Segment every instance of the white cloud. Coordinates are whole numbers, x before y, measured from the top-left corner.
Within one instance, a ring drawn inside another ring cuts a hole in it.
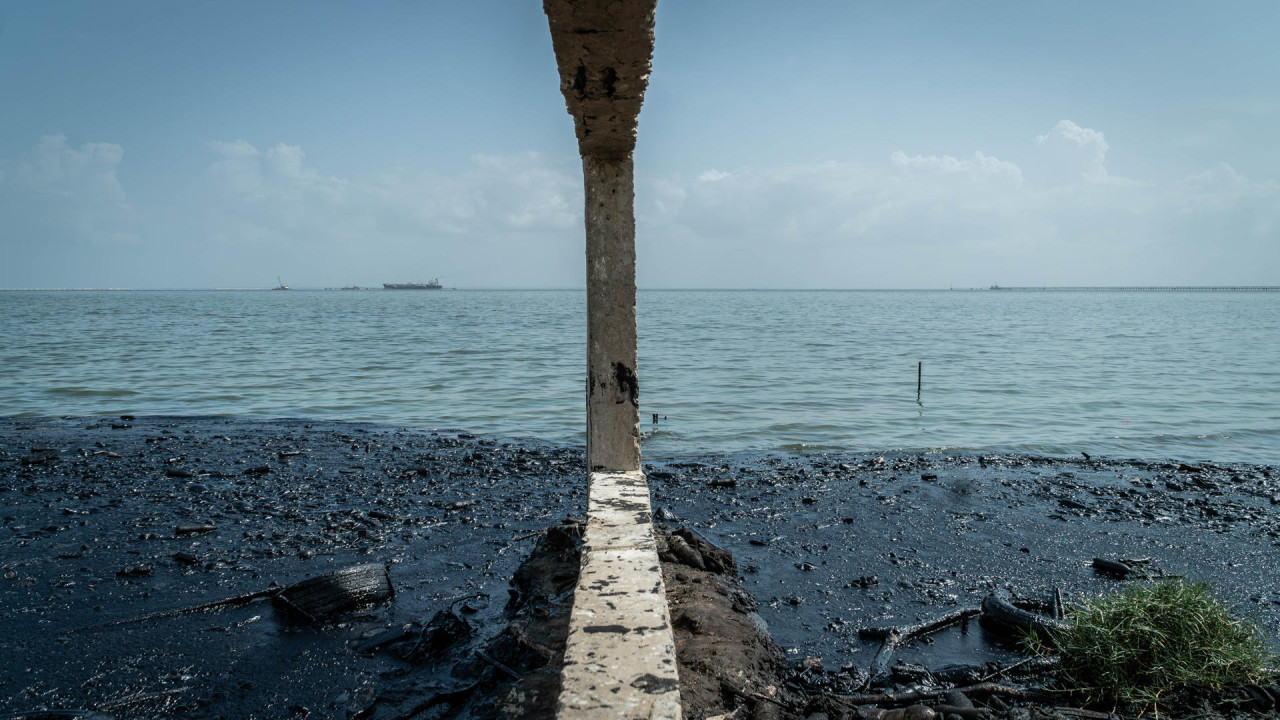
[[[1259,182],[1251,180],[1224,162],[1207,171],[1182,179],[1172,191],[1178,200],[1169,214],[1182,222],[1196,223],[1212,242],[1242,243],[1255,242],[1273,249],[1273,254],[1280,260],[1280,183],[1273,180]],[[1280,267],[1279,262],[1271,268]]]
[[[947,155],[941,157],[933,156],[908,156],[899,150],[891,154],[891,162],[900,168],[928,171],[946,174],[960,174],[976,180],[985,179],[1004,179],[1016,185],[1022,185],[1022,171],[1016,164],[985,155],[979,151],[975,152],[972,159],[963,160]]]
[[[1105,163],[1110,149],[1102,132],[1064,120],[1029,142],[1018,163],[971,149],[933,156],[902,150],[874,162],[833,162],[699,170],[684,174],[637,177],[638,259],[642,286],[852,287],[978,285],[1232,282],[1274,284],[1280,263],[1280,183],[1246,177],[1225,162],[1189,177],[1132,181],[1109,175]],[[457,285],[579,286],[584,273],[581,174],[576,157],[552,158],[534,153],[478,155],[450,170],[393,165],[361,176],[341,177],[314,165],[301,147],[284,143],[261,149],[243,140],[210,142],[208,163],[185,203],[169,197],[153,198],[144,212],[134,209],[116,173],[126,157],[121,146],[105,143],[73,144],[53,134],[13,161],[0,161],[0,215],[6,218],[6,245],[94,241],[112,249],[96,259],[84,255],[85,277],[94,278],[101,257],[146,271],[142,284],[177,275],[185,267],[208,269],[202,284],[267,284],[280,272],[290,284],[359,284],[440,276]],[[170,265],[158,270],[160,253]]]
[[[911,156],[895,151],[886,164],[824,162],[820,164],[741,169],[708,182],[700,175],[694,183],[675,177],[661,178],[647,189],[653,196],[652,204],[641,207],[641,219],[651,227],[679,226],[702,238],[736,244],[738,251],[773,253],[788,247],[842,244],[915,244],[923,242],[949,222],[958,222],[962,213],[966,223],[981,215],[1004,215],[1012,204],[1009,195],[1021,193],[1021,172],[1017,165],[977,152],[970,158]]]
[[[470,165],[454,175],[396,166],[364,179],[344,179],[324,175],[305,164],[305,154],[300,147],[280,143],[263,153],[245,141],[209,143],[219,157],[209,168],[216,189],[243,204],[262,204],[271,210],[259,220],[282,230],[292,207],[324,215],[339,209],[348,218],[363,217],[370,223],[383,222],[415,233],[474,234],[494,231],[563,230],[574,226],[581,214],[580,180],[564,167],[556,167],[534,152],[506,157],[479,155],[472,158]],[[233,216],[245,207],[223,206]]]
[[[124,158],[124,149],[118,144],[92,142],[73,146],[63,134],[42,136],[35,145],[15,161],[0,160],[0,217],[4,218],[4,229],[0,233],[12,259],[12,245],[21,243],[61,250],[64,258],[71,247],[83,248],[88,244],[111,246],[120,242],[134,242],[135,214],[117,172]],[[20,268],[20,277],[30,277],[31,269]]]
[[[1064,120],[1033,142],[1034,150],[1021,165],[976,151],[969,155],[915,155],[899,150],[881,163],[825,163],[740,169],[713,182],[670,175],[643,185],[640,193],[641,233],[655,250],[641,255],[642,282],[676,285],[869,287],[1010,284],[1065,284],[1235,282],[1276,283],[1280,259],[1280,184],[1250,180],[1225,164],[1189,178],[1138,182],[1109,175],[1105,164],[1109,146],[1102,132]]]
[[[300,146],[292,146],[280,143],[267,151],[266,155],[276,173],[283,177],[287,177],[297,180],[313,180],[318,177],[318,173],[303,169],[303,162],[305,155]]]
[[[18,165],[13,181],[15,189],[30,192],[54,194],[80,203],[97,203],[123,206],[126,202],[126,195],[117,176],[117,168],[124,156],[123,147],[109,143],[86,143],[73,148],[63,134],[42,136],[38,143]]]
[[[565,246],[581,242],[582,182],[576,162],[553,162],[535,152],[507,156],[475,155],[465,166],[451,173],[395,165],[366,177],[341,178],[323,173],[308,164],[302,148],[282,143],[263,151],[244,141],[208,143],[216,157],[210,166],[211,200],[206,226],[213,241],[222,246],[280,246],[292,253],[345,254],[358,247],[393,258],[434,254],[431,274],[468,273],[461,282],[503,284],[546,283],[537,276],[555,275],[560,283],[570,284],[579,278],[576,255],[566,262]],[[556,255],[557,270],[530,273],[530,268],[547,264],[550,255]],[[375,263],[366,257],[351,268]],[[503,258],[527,258],[504,264]]]
[[[253,145],[243,140],[232,142],[213,141],[207,144],[220,158],[214,162],[210,170],[220,186],[226,191],[239,195],[253,196],[261,193],[263,186],[259,159],[261,154]]]
[[[1109,146],[1103,133],[1093,129],[1082,127],[1071,121],[1065,119],[1058,122],[1050,132],[1036,137],[1036,142],[1054,154],[1056,162],[1068,169],[1068,174],[1079,173],[1078,177],[1092,182],[1106,182],[1109,177],[1106,165],[1106,158]]]

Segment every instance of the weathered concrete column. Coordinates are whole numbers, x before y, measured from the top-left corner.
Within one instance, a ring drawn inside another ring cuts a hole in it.
[[[573,117],[584,167],[588,305],[587,442],[589,471],[639,471],[640,458],[635,306],[635,239],[632,153],[635,147],[638,118],[651,67],[656,0],[544,0],[567,109]]]
[[[579,578],[570,618],[557,712],[559,720],[632,719],[679,720],[681,713],[674,642],[652,525],[647,481],[641,471],[635,305],[635,241],[633,159],[637,121],[650,70],[656,0],[544,0],[567,109],[574,118],[584,170],[588,313],[587,431],[588,495],[587,524]]]
[[[588,363],[587,396],[587,447],[588,467],[591,472],[614,471],[637,471],[641,469],[637,363],[637,338],[635,304],[635,243],[633,165],[632,158],[602,158],[588,155],[583,157],[584,178],[587,269]]]

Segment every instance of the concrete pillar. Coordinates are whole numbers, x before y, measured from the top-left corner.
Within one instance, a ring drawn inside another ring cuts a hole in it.
[[[573,117],[584,169],[588,307],[587,447],[589,472],[627,472],[640,470],[637,358],[636,354],[633,154],[638,119],[650,71],[654,42],[654,17],[657,0],[544,0],[567,110]]]
[[[584,179],[587,270],[588,358],[587,395],[587,455],[589,472],[616,472],[639,471],[641,466],[638,397],[637,348],[635,302],[635,242],[633,164],[631,157],[603,158],[588,155],[583,158]]]
[[[544,0],[567,109],[574,119],[584,171],[588,312],[587,436],[588,490],[587,524],[581,566],[570,620],[557,712],[558,720],[679,720],[681,713],[674,643],[652,526],[647,482],[641,471],[635,301],[635,238],[633,160],[637,122],[650,70],[656,0]]]

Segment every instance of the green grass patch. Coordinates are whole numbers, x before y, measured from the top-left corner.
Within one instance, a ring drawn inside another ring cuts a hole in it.
[[[1068,611],[1069,629],[1056,638],[1062,661],[1062,680],[1067,688],[1083,694],[1092,702],[1129,702],[1150,706],[1173,689],[1192,686],[1218,688],[1233,682],[1258,682],[1275,659],[1267,645],[1265,634],[1255,622],[1235,618],[1225,604],[1214,595],[1209,584],[1179,580],[1129,584],[1118,591],[1078,604]]]

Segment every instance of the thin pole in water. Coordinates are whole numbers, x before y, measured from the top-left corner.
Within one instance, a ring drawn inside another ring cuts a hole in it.
[[[921,399],[922,377],[922,361],[918,361],[918,365],[917,388],[917,402],[919,403]]]

